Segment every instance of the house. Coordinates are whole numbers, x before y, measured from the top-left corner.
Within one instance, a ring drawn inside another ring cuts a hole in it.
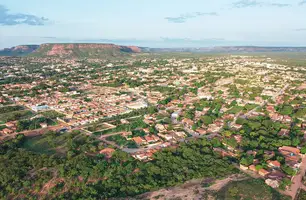
[[[233,128],[237,130],[241,129],[242,127],[242,125],[238,124],[233,124],[232,127]]]
[[[259,175],[260,175],[264,177],[268,175],[270,172],[264,169],[261,169],[258,171]]]
[[[222,127],[220,127],[215,124],[210,124],[207,130],[207,132],[214,133],[216,133],[220,131]]]
[[[266,184],[273,188],[278,188],[279,186],[279,182],[277,180],[267,179],[265,181]]]
[[[298,148],[287,146],[281,146],[283,147],[279,147],[279,151],[282,153],[283,152],[289,152],[295,155],[299,155],[300,154],[300,150]]]
[[[115,151],[115,149],[111,148],[104,148],[106,149],[102,149],[99,153],[105,155],[106,158],[108,159],[112,157],[112,155]]]
[[[5,134],[10,134],[14,133],[14,131],[10,129],[6,128],[1,131]]]
[[[287,175],[282,172],[278,170],[273,170],[269,175],[268,173],[267,178],[274,180],[281,180],[286,177],[286,176]]]
[[[195,129],[197,130],[195,131],[201,135],[203,135],[207,133],[207,131],[206,130],[202,128],[197,128],[199,129]]]
[[[283,121],[286,122],[290,123],[292,120],[290,116],[286,115],[284,116],[283,117]]]
[[[155,127],[156,130],[160,132],[165,132],[166,130],[165,126],[161,124],[156,124]]]
[[[138,153],[140,154],[133,155],[133,157],[141,161],[148,159],[148,156],[144,153]]]
[[[159,133],[158,136],[160,136],[160,137],[165,139],[165,140],[169,141],[174,139],[174,135],[172,134],[163,134]]]
[[[270,151],[266,150],[264,152],[264,157],[267,157],[265,158],[270,159],[274,157],[275,156],[275,152],[274,151]]]
[[[177,139],[182,139],[186,137],[186,136],[185,132],[181,131],[176,131],[174,132],[173,133],[174,137]]]
[[[290,131],[287,129],[281,129],[278,134],[278,136],[289,136]]]
[[[5,124],[7,128],[11,128],[9,129],[16,127],[17,122],[13,121],[15,122],[11,121],[13,122],[8,122]]]
[[[159,141],[159,137],[158,137],[154,135],[148,135],[144,137],[148,144],[149,143],[153,143]]]
[[[240,135],[234,135],[234,139],[238,142],[236,143],[241,143],[243,137]]]
[[[121,119],[120,122],[123,124],[129,124],[129,121],[125,119]]]
[[[249,166],[249,170],[250,170],[257,173],[257,170],[255,165],[251,165]]]
[[[125,140],[130,140],[133,138],[129,137],[132,135],[132,132],[122,132],[121,135],[127,139]]]
[[[244,170],[248,170],[248,167],[241,164],[240,165],[240,169]]]
[[[190,128],[192,128],[192,127],[194,124],[193,120],[186,118],[185,117],[182,121],[182,123],[186,126]]]
[[[257,152],[258,151],[253,150],[249,150],[246,152],[249,156],[250,155],[256,156]]]
[[[40,123],[40,126],[43,128],[45,128],[49,125],[46,123]]]
[[[171,143],[169,142],[165,142],[161,144],[160,147],[165,148],[171,146]]]
[[[276,160],[273,161],[269,160],[268,159],[267,163],[269,167],[274,168],[280,168],[281,166],[280,162]]]
[[[147,143],[146,140],[145,140],[139,136],[137,137],[132,138],[133,141],[139,146]]]

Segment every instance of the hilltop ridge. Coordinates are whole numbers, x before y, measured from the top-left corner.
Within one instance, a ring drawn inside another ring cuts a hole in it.
[[[204,47],[194,48],[196,47],[184,48],[153,48],[133,46],[126,46],[113,44],[101,43],[45,43],[47,44],[35,45],[22,45],[10,48],[6,48],[0,51],[0,56],[26,56],[49,57],[72,58],[109,58],[114,57],[129,56],[136,53],[156,53],[179,52],[206,53],[245,53],[268,52],[306,52],[306,47],[274,47],[252,46],[226,46]]]
[[[110,57],[108,56],[114,57],[121,56],[133,53],[140,53],[141,51],[142,50],[138,47],[134,46],[121,46],[113,44],[109,44],[79,43],[70,43],[64,44],[45,44],[39,45],[41,46],[30,55],[35,56],[57,56],[67,58],[74,58],[72,57],[80,58],[91,57],[89,58],[106,57]]]

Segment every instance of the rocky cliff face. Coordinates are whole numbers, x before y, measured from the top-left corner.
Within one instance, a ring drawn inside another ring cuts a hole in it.
[[[123,55],[131,53],[140,53],[141,51],[142,50],[138,47],[134,46],[120,46],[112,44],[42,44],[34,53],[33,55],[46,56],[47,56],[70,57],[68,58],[77,57],[101,58],[110,56],[114,57]]]
[[[10,48],[6,48],[2,50],[0,50],[0,56],[22,56],[27,55],[33,52],[39,48],[39,45],[22,45],[18,46]]]

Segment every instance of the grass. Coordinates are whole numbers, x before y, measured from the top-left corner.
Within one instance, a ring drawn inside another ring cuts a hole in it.
[[[263,180],[255,179],[250,179],[241,181],[235,182],[233,182],[229,184],[218,192],[217,195],[217,199],[228,200],[285,200],[290,199],[289,197],[285,196],[282,195],[272,188],[265,184]]]

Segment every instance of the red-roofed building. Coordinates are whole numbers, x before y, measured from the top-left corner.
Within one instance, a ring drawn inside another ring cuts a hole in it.
[[[153,143],[158,141],[159,139],[160,138],[154,135],[148,135],[144,137],[147,142],[149,143]]]
[[[99,153],[105,155],[106,158],[108,159],[112,157],[112,155],[115,151],[115,149],[111,148],[104,148],[106,149],[102,149]]]
[[[280,162],[276,160],[272,161],[268,160],[270,161],[267,161],[268,166],[272,168],[280,168],[281,166]]]
[[[258,171],[259,175],[260,175],[264,177],[268,175],[270,172],[264,169],[261,169]]]
[[[139,137],[135,137],[131,139],[138,145],[142,145],[147,143],[146,140],[138,136]]]

